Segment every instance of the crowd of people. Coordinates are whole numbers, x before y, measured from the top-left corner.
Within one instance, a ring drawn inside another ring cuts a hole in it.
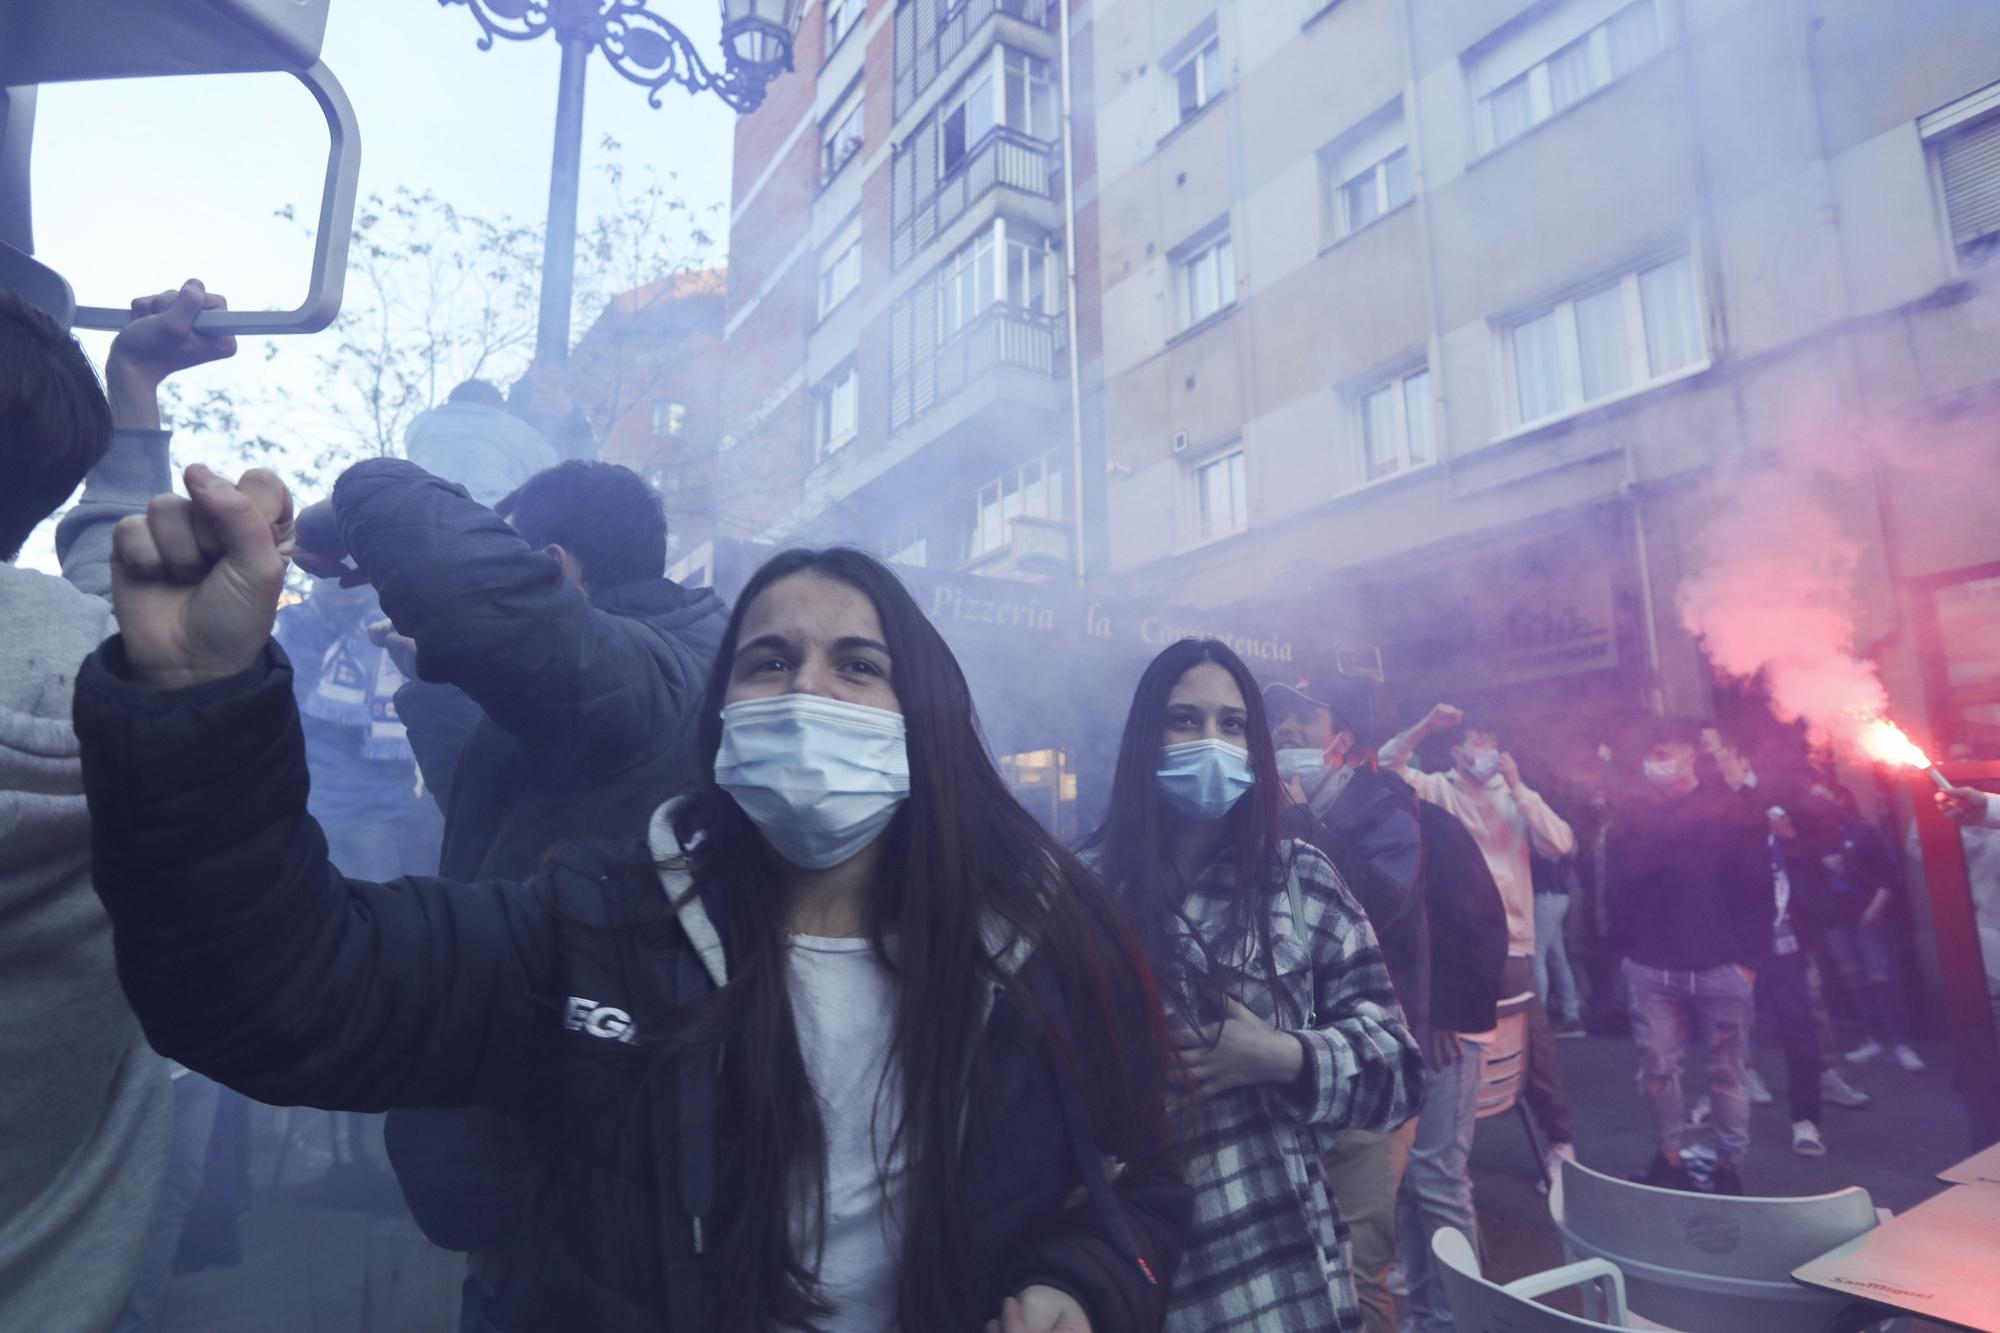
[[[1920,1071],[1900,968],[1901,857],[1833,775],[1684,720],[1655,719],[1628,761],[1552,802],[1526,781],[1497,724],[1443,703],[1392,737],[1328,681],[1260,682],[1224,643],[1190,638],[1163,648],[1134,683],[1101,826],[1071,849],[1016,803],[981,741],[968,686],[948,646],[888,565],[849,547],[780,553],[729,603],[668,579],[660,497],[631,470],[578,456],[575,413],[473,381],[411,429],[407,458],[363,461],[305,507],[268,471],[229,480],[197,463],[174,495],[156,393],[165,377],[235,350],[193,323],[221,300],[194,283],[138,302],[99,379],[67,330],[0,294],[0,618],[0,1017],[0,1163],[0,1328],[148,1330],[233,1101],[388,1114],[384,1149],[409,1211],[433,1242],[468,1254],[462,1329],[732,1330],[1436,1330],[1455,1326],[1430,1242],[1447,1227],[1478,1237],[1470,1161],[1486,1049],[1508,1014],[1528,1051],[1524,1092],[1552,1178],[1578,1150],[1557,1042],[1587,1029],[1631,1035],[1658,1146],[1637,1177],[1660,1188],[1741,1192],[1750,1165],[1753,1013],[1761,1006],[1781,1041],[1793,1152],[1824,1155],[1821,1104],[1863,1101],[1836,1067],[1886,1061]],[[83,484],[58,533],[62,580],[16,567],[11,556]],[[1938,798],[1964,824],[2000,827],[2000,802],[1962,790]],[[1843,995],[1864,1042],[1832,1047],[1824,997]],[[1683,1155],[1692,1124],[1713,1133],[1713,1161]],[[1706,1080],[1698,1102],[1682,1088],[1690,1046]]]

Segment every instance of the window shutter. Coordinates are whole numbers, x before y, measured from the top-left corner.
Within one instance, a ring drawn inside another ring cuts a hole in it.
[[[906,298],[892,307],[890,321],[890,358],[891,380],[890,431],[898,430],[910,420],[912,415],[912,377],[914,300]]]
[[[911,410],[914,417],[929,410],[937,400],[938,295],[937,278],[934,273],[917,285],[911,294],[914,318],[913,338],[915,363],[912,386]]]
[[[938,76],[938,32],[940,21],[939,9],[942,0],[915,0],[916,21],[914,63],[914,92],[927,88]]]
[[[1954,244],[1960,247],[2000,231],[2000,115],[1992,115],[1956,131],[1938,142],[1937,151]]]
[[[925,0],[902,0],[894,14],[892,35],[893,83],[893,115],[899,119],[916,96],[915,61],[917,8]]]
[[[917,203],[914,215],[914,244],[919,247],[929,244],[937,230],[936,196],[938,191],[940,126],[938,114],[933,113],[908,140],[914,167],[914,196]]]

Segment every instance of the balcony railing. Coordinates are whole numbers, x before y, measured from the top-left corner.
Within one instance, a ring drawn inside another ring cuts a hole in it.
[[[893,32],[893,114],[898,120],[995,14],[1004,14],[1041,28],[1051,26],[1057,13],[1055,0],[903,0],[895,14]]]
[[[926,197],[916,198],[922,182],[916,155],[934,151],[932,127],[927,126],[907,142],[892,171],[892,266],[898,270],[993,188],[1004,187],[1045,198],[1055,198],[1061,163],[1054,145],[1003,126],[993,128],[951,172],[946,175]]]
[[[1050,315],[1002,302],[992,305],[942,342],[934,341],[937,313],[934,287],[927,281],[891,313],[892,366],[890,426],[893,433],[959,393],[980,376],[1004,366],[1056,379],[1066,373],[1066,322],[1060,314]]]

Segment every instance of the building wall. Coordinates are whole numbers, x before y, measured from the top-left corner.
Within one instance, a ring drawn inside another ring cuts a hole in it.
[[[661,491],[669,525],[671,555],[711,540],[720,503],[716,466],[725,421],[721,392],[729,357],[723,336],[728,275],[718,269],[679,274],[617,297],[579,341],[572,355],[572,381],[600,436],[599,457],[637,470]]]
[[[1704,708],[1709,679],[1677,608],[1717,491],[1741,467],[1772,462],[1813,472],[1859,551],[1864,647],[1877,642],[1894,683],[1916,679],[1909,580],[2000,559],[2000,543],[1963,481],[1995,481],[1992,332],[2000,301],[1986,272],[1962,270],[1944,227],[1917,118],[2000,78],[2000,9],[1967,0],[1878,7],[1861,0],[1658,0],[1658,53],[1499,148],[1482,147],[1480,80],[1557,27],[1606,19],[1618,3],[1440,5],[1382,0],[1096,0],[1098,244],[1102,268],[1109,564],[1120,581],[1210,607],[1238,602],[1260,585],[1312,586],[1322,607],[1442,552],[1467,559],[1498,536],[1556,530],[1602,507],[1622,516],[1588,557],[1616,563],[1629,655],[1619,690],[1634,703]],[[1672,381],[1524,428],[1514,425],[1502,331],[1508,322],[1611,276],[1681,253],[1691,256],[1707,356]],[[1349,236],[1332,224],[1321,164],[1400,99],[1412,184],[1409,201]],[[1427,364],[1437,462],[1362,484],[1358,396],[1386,375]],[[1236,303],[1195,330],[1179,331],[1171,254],[1186,239],[1226,215],[1234,247]],[[1197,538],[1193,467],[1241,445],[1248,488],[1248,530],[1203,545]],[[1179,126],[1166,59],[1211,20],[1221,48],[1222,95]],[[1450,562],[1429,568],[1448,615]]]
[[[736,424],[722,470],[740,479],[721,531],[766,540],[843,540],[892,553],[914,536],[927,539],[928,562],[949,569],[963,561],[980,483],[1048,450],[1073,451],[1066,359],[1054,356],[1034,375],[1005,364],[972,364],[966,379],[909,420],[892,419],[892,391],[912,371],[896,354],[894,330],[955,248],[992,229],[996,219],[1062,236],[1061,192],[982,187],[909,256],[893,254],[897,155],[916,151],[928,124],[965,74],[991,57],[998,42],[1059,67],[1057,30],[1041,0],[975,0],[948,13],[936,0],[872,0],[859,28],[817,65],[801,48],[786,94],[740,122],[737,144],[738,199],[730,229],[733,286],[728,338],[742,354],[731,367],[725,412]],[[831,116],[858,81],[865,101],[863,146],[831,179],[822,180],[820,145]],[[851,364],[858,374],[857,428],[851,439],[829,448],[818,413],[827,389]],[[862,279],[854,294],[822,313],[820,271],[858,223]],[[1091,265],[1080,318],[1079,352],[1096,361],[1094,248],[1078,245],[1079,265]],[[824,3],[807,6],[800,31],[824,43]],[[1078,179],[1093,190],[1087,141],[1078,147]],[[897,115],[898,50],[906,92]],[[922,307],[923,327],[937,322],[936,306]],[[947,41],[942,26],[959,24],[959,36]],[[1089,24],[1082,22],[1076,40],[1087,44]],[[1089,107],[1087,70],[1080,105]],[[1039,150],[1057,161],[1052,141]]]

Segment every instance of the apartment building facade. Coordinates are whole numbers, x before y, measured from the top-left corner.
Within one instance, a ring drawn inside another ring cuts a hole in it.
[[[856,540],[905,565],[1034,580],[1066,575],[1074,566],[1079,421],[1070,390],[1073,367],[1085,353],[1070,289],[1095,290],[1095,274],[1073,275],[1063,113],[1064,8],[1054,0],[822,0],[803,13],[793,74],[776,85],[765,107],[739,124],[726,338],[740,351],[724,384],[725,412],[736,426],[722,456],[721,533],[746,540]]]
[[[2000,542],[1990,511],[2000,484],[2000,292],[1985,261],[2000,219],[2000,9],[1966,0],[1884,6],[1857,0],[1484,0],[1095,0],[1096,151],[1109,582],[1293,627],[1331,618],[1380,648],[1406,714],[1448,695],[1561,736],[1579,754],[1620,709],[1707,710],[1713,681],[1679,606],[1735,478],[1778,465],[1810,486],[1843,551],[1800,551],[1801,570],[1847,560],[1865,595],[1855,646],[1877,658],[1906,720],[1941,741],[2000,736]]]
[[[717,464],[725,423],[721,391],[729,353],[722,335],[728,275],[718,268],[676,274],[614,297],[573,349],[570,370],[574,395],[583,404],[599,436],[599,457],[636,470],[660,491],[669,526],[669,561],[712,540],[716,512],[727,500],[720,491]]]

